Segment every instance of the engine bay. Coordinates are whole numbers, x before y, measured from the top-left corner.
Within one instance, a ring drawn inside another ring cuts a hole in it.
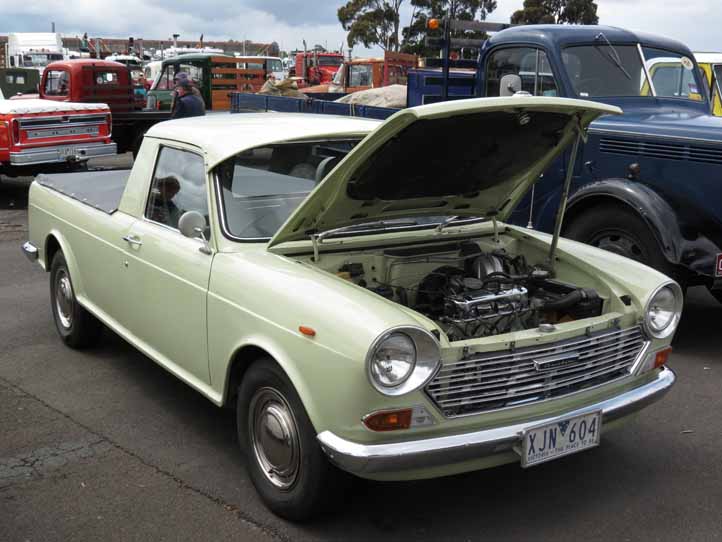
[[[558,279],[542,264],[529,264],[524,254],[515,254],[502,245],[486,251],[481,243],[467,241],[443,246],[436,245],[384,250],[376,254],[361,253],[356,257],[346,257],[342,264],[327,270],[368,290],[420,313],[433,320],[452,342],[536,328],[543,324],[553,324],[602,315],[603,299],[595,289],[571,284]],[[334,264],[326,257],[326,265]]]

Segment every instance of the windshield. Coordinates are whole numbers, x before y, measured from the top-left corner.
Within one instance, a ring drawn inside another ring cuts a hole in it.
[[[319,66],[325,66],[336,67],[341,65],[343,61],[342,57],[338,56],[318,56],[318,62]]]
[[[267,71],[272,72],[279,72],[283,71],[283,67],[281,61],[276,59],[271,59],[267,61]]]
[[[219,165],[216,169],[225,232],[235,239],[254,240],[269,240],[292,213],[316,186],[346,155],[360,140],[348,140],[271,145],[242,152]]]
[[[24,67],[43,67],[50,63],[54,61],[63,60],[62,54],[42,53],[35,53],[33,54],[27,54],[23,55],[23,63]]]
[[[622,97],[643,96],[674,97],[700,101],[704,99],[698,88],[695,75],[694,65],[691,59],[678,53],[647,47],[641,47],[643,58],[637,45],[610,44],[601,34],[598,43],[592,46],[574,46],[564,49],[562,57],[565,68],[575,90],[579,97]],[[651,76],[653,82],[648,81],[647,73]]]

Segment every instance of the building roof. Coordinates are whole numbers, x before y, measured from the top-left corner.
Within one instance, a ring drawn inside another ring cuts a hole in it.
[[[213,168],[226,159],[242,151],[264,145],[295,140],[321,139],[339,137],[365,136],[376,128],[381,122],[376,120],[326,115],[297,114],[289,113],[247,113],[233,114],[221,112],[205,116],[173,120],[159,123],[150,128],[145,136],[176,141],[193,145],[203,150],[206,154],[209,168]]]

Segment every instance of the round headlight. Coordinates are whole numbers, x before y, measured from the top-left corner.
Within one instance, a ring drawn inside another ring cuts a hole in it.
[[[402,327],[389,330],[377,338],[372,345],[367,356],[367,367],[370,383],[382,394],[393,396],[400,395],[413,391],[426,384],[433,376],[440,363],[440,348],[437,340],[428,332],[420,328],[410,327]]]
[[[391,387],[399,385],[409,377],[416,363],[416,350],[413,342],[408,336],[401,333],[392,333],[380,343],[372,354],[370,369],[375,380],[384,387]]]
[[[645,315],[645,326],[647,330],[653,337],[660,338],[666,338],[673,334],[677,327],[681,316],[683,300],[681,289],[676,283],[669,283],[657,289],[650,299],[647,305]]]

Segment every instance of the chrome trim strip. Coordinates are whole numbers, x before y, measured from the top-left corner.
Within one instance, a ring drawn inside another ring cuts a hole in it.
[[[72,111],[68,111],[67,113],[59,112],[57,115],[41,117],[30,117],[17,119],[21,125],[25,122],[56,120],[63,117],[68,117],[72,119],[94,117],[103,115],[104,116],[111,114],[110,109],[98,108],[98,111],[92,113],[78,114]]]
[[[117,154],[117,146],[115,142],[109,143],[94,143],[71,145],[64,145],[26,149],[18,152],[10,152],[10,161],[11,165],[30,165],[46,163],[62,163],[68,161],[68,157],[60,155],[59,150],[65,148],[70,148],[76,151],[75,156],[81,161],[96,157],[105,156],[109,156]]]
[[[536,419],[505,426],[462,434],[380,444],[362,444],[344,439],[329,431],[324,431],[317,435],[319,443],[329,459],[338,467],[356,475],[403,472],[407,470],[437,467],[485,457],[513,450],[514,446],[520,445],[523,432],[535,426],[560,422],[566,419],[602,410],[604,423],[625,417],[638,411],[662,398],[675,383],[676,377],[672,370],[663,367],[652,381],[609,399],[555,416],[541,419]]]
[[[22,250],[26,257],[32,262],[38,261],[39,256],[39,252],[37,248],[33,244],[29,242],[25,242],[21,247]]]

